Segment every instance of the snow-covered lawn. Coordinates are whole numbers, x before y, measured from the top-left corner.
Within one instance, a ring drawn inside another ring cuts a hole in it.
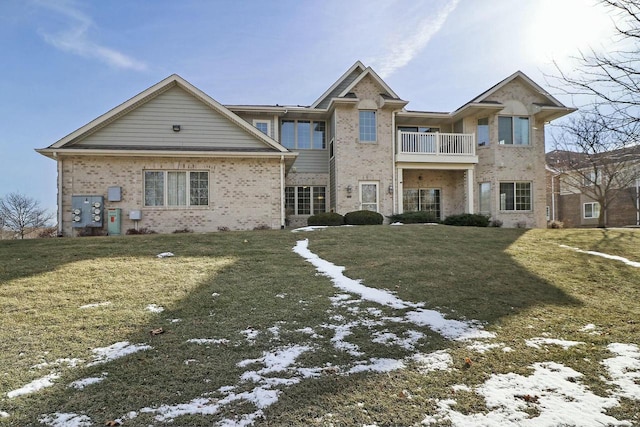
[[[222,419],[217,426],[249,426],[263,417],[267,408],[275,404],[289,387],[330,374],[343,377],[364,373],[383,373],[416,367],[422,376],[454,370],[454,361],[448,349],[425,353],[415,350],[428,332],[435,332],[445,339],[463,346],[473,355],[495,350],[507,353],[513,349],[501,341],[500,331],[490,331],[479,321],[454,319],[436,310],[424,308],[428,301],[408,301],[400,298],[391,291],[370,287],[361,281],[344,275],[345,268],[321,258],[310,250],[308,238],[300,241],[291,249],[315,268],[335,290],[326,319],[316,325],[290,328],[285,321],[239,331],[249,345],[265,334],[273,338],[273,346],[256,358],[241,360],[235,365],[243,371],[234,382],[179,403],[130,408],[115,421],[125,424],[143,414],[151,414],[157,422],[174,422],[179,425],[181,416],[221,414],[239,403],[249,404],[253,411]],[[417,421],[424,425],[447,423],[456,426],[552,426],[561,425],[600,426],[604,425],[621,426],[632,425],[631,421],[617,419],[605,412],[620,405],[620,398],[640,401],[640,349],[636,343],[612,343],[606,348],[611,355],[600,363],[606,374],[602,379],[609,391],[607,396],[597,395],[582,382],[582,372],[551,360],[529,364],[529,374],[493,374],[480,384],[456,384],[451,387],[452,398],[432,400],[438,410]],[[132,344],[125,341],[92,350],[94,360],[69,359],[35,365],[33,369],[51,369],[50,373],[6,394],[11,400],[56,384],[64,371],[84,366],[104,365],[106,370],[109,362],[142,351],[152,350],[152,346],[145,343]],[[93,419],[85,414],[56,412],[39,416],[40,422],[51,427],[103,425],[104,420]],[[329,337],[335,354],[350,354],[350,362],[335,364],[327,362],[318,367],[300,361],[316,350],[325,336]],[[371,345],[399,348],[409,355],[399,358],[379,357],[371,354],[350,339],[356,333],[369,333]],[[545,336],[522,339],[521,344],[536,349],[558,347],[566,351],[583,346],[584,342]],[[472,393],[484,399],[487,411],[474,413],[460,411],[455,404],[466,393]],[[79,393],[85,392],[108,377],[108,371],[99,376],[83,378],[67,384]],[[217,337],[191,337],[186,343],[209,346],[234,345],[228,337]],[[297,343],[282,343],[279,339],[283,333],[297,333],[300,338]],[[618,257],[570,248],[622,262],[635,267],[634,262]],[[163,307],[150,303],[145,309],[156,314],[162,312]],[[580,332],[596,333],[598,326],[590,322]],[[85,309],[108,306],[110,301],[79,307]],[[274,298],[287,299],[288,293],[277,293]],[[0,411],[0,418],[11,418],[11,413]],[[311,231],[323,228],[310,227],[296,231]],[[185,365],[196,363],[198,359],[187,359]],[[172,324],[181,319],[167,319]],[[157,256],[174,256],[164,253]]]

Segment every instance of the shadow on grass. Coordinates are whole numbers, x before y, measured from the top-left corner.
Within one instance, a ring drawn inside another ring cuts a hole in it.
[[[305,234],[266,232],[120,238],[94,238],[0,245],[0,256],[10,254],[12,265],[1,272],[3,281],[24,279],[60,268],[69,263],[99,258],[152,256],[167,250],[177,254],[166,263],[180,263],[180,257],[232,257],[235,262],[199,279],[193,289],[161,313],[148,316],[146,321],[133,325],[135,331],[122,334],[117,340],[149,344],[152,348],[102,365],[65,369],[55,386],[30,395],[0,402],[0,409],[10,413],[12,417],[0,421],[12,425],[36,425],[40,415],[64,412],[88,415],[98,425],[136,411],[138,416],[126,420],[124,425],[158,425],[151,414],[139,412],[141,408],[185,403],[228,386],[237,386],[239,391],[249,391],[253,385],[238,379],[248,369],[237,366],[239,361],[260,357],[264,352],[288,345],[303,344],[314,348],[306,357],[309,366],[353,366],[355,357],[332,348],[333,331],[324,327],[332,315],[349,315],[332,307],[329,298],[337,292],[325,277],[316,275],[313,267],[291,251],[296,240],[309,238],[311,250],[327,260],[346,267],[345,276],[361,279],[366,286],[390,290],[406,301],[425,302],[427,308],[437,309],[453,318],[476,319],[491,323],[538,305],[578,305],[577,301],[515,262],[507,250],[522,236],[523,230],[505,230],[415,226],[375,228],[340,228]],[[276,409],[314,418],[321,411],[313,405],[316,398],[330,399],[332,394],[352,393],[356,402],[358,396],[379,392],[370,388],[364,376],[346,378],[323,374],[319,380],[309,380],[292,388]],[[430,352],[456,345],[424,330],[426,339],[416,351]],[[407,356],[408,352],[381,346],[378,353],[368,352],[362,359]],[[66,386],[73,381],[88,377],[105,377],[103,381],[79,391]],[[179,425],[211,425],[211,418],[199,415],[178,418]],[[215,418],[220,419],[254,411],[241,405],[231,405]],[[201,345],[186,342],[190,339],[222,339],[228,342]],[[299,329],[310,327],[323,337],[312,339]],[[101,338],[101,330],[87,330],[92,342]],[[243,331],[258,331],[255,341],[248,340]],[[82,340],[82,334],[68,334],[59,339]],[[63,356],[90,358],[90,352],[69,354]],[[149,331],[161,327],[166,332],[152,337]],[[19,262],[29,257],[32,268],[24,268]],[[77,306],[63,308],[73,318]],[[96,316],[106,315],[98,308],[92,313]],[[20,351],[6,343],[5,350]],[[112,280],[123,280],[116,271]],[[126,323],[128,319],[120,318],[113,321]],[[70,348],[84,347],[76,342]]]

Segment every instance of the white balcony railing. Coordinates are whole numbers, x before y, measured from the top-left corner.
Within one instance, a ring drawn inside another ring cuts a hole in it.
[[[398,131],[398,154],[411,154],[441,156],[476,156],[475,147],[475,134],[446,133],[428,133],[416,132]]]

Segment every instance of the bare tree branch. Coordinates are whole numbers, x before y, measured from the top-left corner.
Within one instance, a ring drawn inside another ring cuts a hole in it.
[[[48,226],[50,222],[53,218],[53,214],[49,213],[46,209],[40,207],[39,201],[19,193],[11,193],[3,199],[0,199],[0,222],[3,228],[7,228],[19,234],[22,240],[29,229],[35,229]]]

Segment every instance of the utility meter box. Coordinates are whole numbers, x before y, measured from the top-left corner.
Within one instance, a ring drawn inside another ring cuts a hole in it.
[[[90,195],[84,196],[72,196],[72,210],[71,214],[72,218],[72,227],[77,228],[92,227],[99,228],[103,228],[104,210],[104,196]]]
[[[121,235],[121,208],[107,208],[107,231],[109,235]]]

